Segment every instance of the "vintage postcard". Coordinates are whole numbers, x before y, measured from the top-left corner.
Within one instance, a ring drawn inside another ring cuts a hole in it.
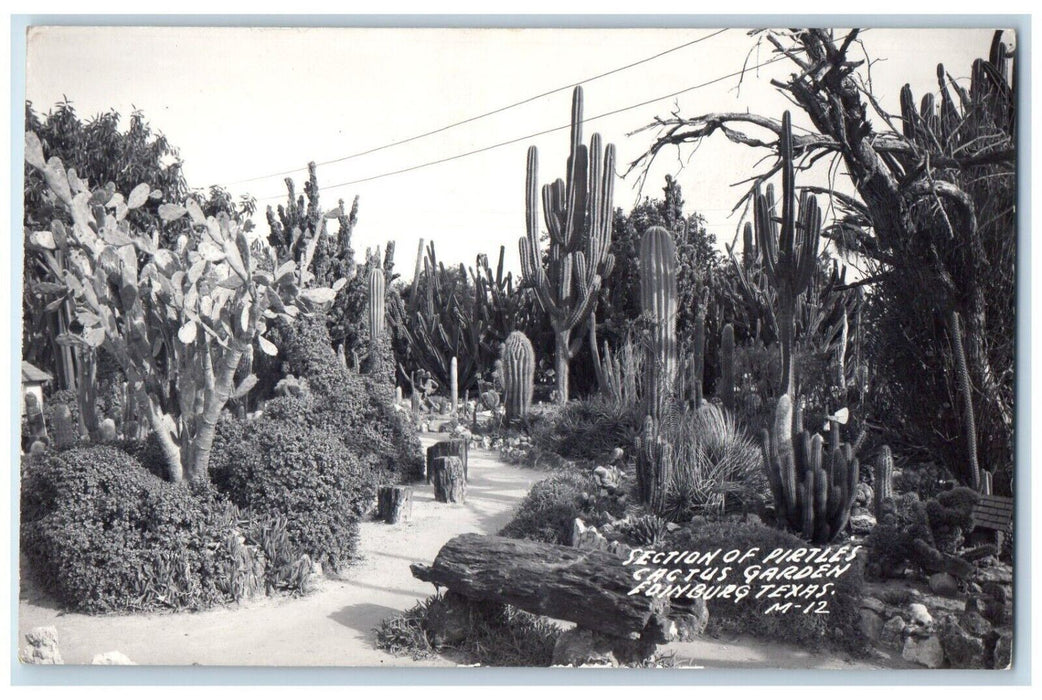
[[[65,26],[30,26],[26,45],[24,132],[18,644],[21,663],[316,667],[557,667],[1007,671],[1018,662],[1014,647],[1016,346],[1019,36],[1009,28],[776,28],[749,26],[646,28],[445,28]]]

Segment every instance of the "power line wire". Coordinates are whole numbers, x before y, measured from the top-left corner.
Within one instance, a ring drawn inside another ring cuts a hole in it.
[[[544,130],[469,151],[416,165],[367,177],[330,185],[323,185],[321,190],[325,191],[367,182],[417,170],[462,158],[570,128],[571,123],[565,125]],[[586,123],[648,105],[662,100],[667,99],[729,79],[785,59],[787,56],[778,56],[764,62],[668,94],[583,119],[582,123]],[[285,197],[285,193],[256,199],[259,202],[268,201]]]
[[[634,62],[576,82],[561,86],[490,111],[419,134],[337,158],[316,163],[316,165],[331,165],[374,153],[396,146],[408,143],[515,108],[553,94],[615,74],[657,59],[669,54],[710,39],[729,30],[725,28]],[[307,168],[298,168],[234,181],[223,184],[225,187],[303,172]]]

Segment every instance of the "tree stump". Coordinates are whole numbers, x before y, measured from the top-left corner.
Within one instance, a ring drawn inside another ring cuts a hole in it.
[[[452,456],[457,457],[461,460],[463,468],[464,479],[468,478],[468,473],[467,469],[468,463],[469,448],[467,440],[454,438],[452,439],[440,441],[427,448],[426,453],[426,479],[428,483],[431,483],[433,471],[433,461],[439,457]]]
[[[378,517],[390,525],[411,520],[412,504],[412,488],[407,486],[383,485],[378,488]]]
[[[446,503],[464,503],[466,495],[466,482],[463,462],[458,456],[434,457],[433,464],[433,471],[431,479],[434,486],[436,501]]]

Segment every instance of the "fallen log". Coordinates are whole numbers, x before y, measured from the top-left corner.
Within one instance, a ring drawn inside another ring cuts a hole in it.
[[[450,439],[437,442],[426,449],[426,479],[428,483],[431,483],[433,472],[433,466],[434,460],[440,457],[451,456],[460,458],[463,466],[463,473],[465,480],[468,475],[468,468],[469,445],[467,440],[463,439]]]
[[[414,577],[477,601],[509,604],[531,613],[573,622],[585,628],[617,637],[661,644],[675,637],[675,627],[669,618],[669,600],[628,594],[635,584],[632,574],[617,556],[603,551],[585,550],[557,545],[475,534],[464,534],[451,539],[442,547],[432,565],[414,564],[410,567]]]
[[[462,459],[452,456],[445,457],[438,457],[433,460],[432,482],[434,487],[436,501],[444,503],[464,503],[466,499],[466,483]]]
[[[384,485],[378,488],[378,517],[389,524],[407,521],[411,518],[412,508],[412,488],[407,486]]]

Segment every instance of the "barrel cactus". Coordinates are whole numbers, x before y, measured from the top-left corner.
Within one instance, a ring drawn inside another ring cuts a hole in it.
[[[504,343],[502,353],[502,367],[506,418],[508,422],[524,418],[530,409],[535,363],[535,355],[533,347],[526,335],[518,330],[509,335]]]

